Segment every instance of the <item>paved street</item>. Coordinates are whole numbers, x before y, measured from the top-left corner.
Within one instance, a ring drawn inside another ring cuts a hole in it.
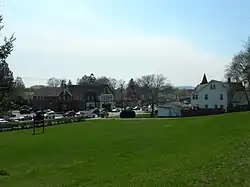
[[[23,117],[27,115],[29,116],[33,116],[34,114],[35,113],[27,114],[20,114],[19,111],[15,110],[13,110],[12,113],[12,114],[17,116],[15,118]],[[109,112],[109,116],[110,118],[114,117],[118,117],[120,114],[120,112]],[[136,112],[135,110],[136,114],[145,114],[145,112],[141,110],[136,110]],[[60,114],[56,114],[55,118],[59,118],[64,117]]]
[[[15,118],[23,117],[28,115],[29,116],[33,116],[34,114],[35,113],[27,114],[20,114],[19,111],[15,110],[11,112],[13,113],[12,114],[17,116]],[[58,118],[62,117],[62,115],[60,114],[56,114],[55,117]]]

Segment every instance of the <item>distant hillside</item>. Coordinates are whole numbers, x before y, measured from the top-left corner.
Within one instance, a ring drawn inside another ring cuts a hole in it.
[[[176,88],[181,89],[194,89],[194,87],[192,86],[176,86]]]

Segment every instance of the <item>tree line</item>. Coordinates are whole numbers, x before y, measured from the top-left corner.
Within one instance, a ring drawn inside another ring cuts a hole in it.
[[[98,77],[97,77],[92,73],[89,75],[85,75],[80,78],[77,79],[77,85],[94,84],[105,84],[109,85],[110,88],[119,93],[119,91],[121,96],[120,100],[123,100],[125,96],[135,101],[139,99],[143,96],[144,100],[146,100],[152,106],[152,110],[154,110],[154,105],[158,102],[159,94],[162,93],[167,93],[173,89],[170,82],[167,79],[164,75],[160,74],[153,74],[142,76],[136,79],[132,78],[127,82],[126,81],[122,79],[118,80],[114,78],[104,76]],[[72,85],[72,81],[70,80],[63,80],[57,79],[54,77],[50,78],[47,83],[47,86],[54,87],[58,87],[64,84],[68,85]],[[123,93],[126,92],[126,94]]]

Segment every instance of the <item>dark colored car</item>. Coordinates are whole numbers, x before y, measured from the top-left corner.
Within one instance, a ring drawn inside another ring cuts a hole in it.
[[[100,115],[103,119],[104,118],[109,116],[108,110],[106,109],[102,109],[100,113]]]
[[[69,111],[67,112],[62,116],[67,117],[73,117],[77,114],[73,111]]]
[[[33,110],[27,109],[20,109],[19,113],[22,114],[30,114],[32,111]]]
[[[97,109],[93,109],[92,112],[94,114],[98,116],[99,118],[100,114],[100,110],[96,108]]]

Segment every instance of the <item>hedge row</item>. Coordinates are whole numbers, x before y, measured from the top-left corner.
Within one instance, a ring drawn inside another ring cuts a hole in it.
[[[33,121],[24,121],[22,122],[12,122],[1,124],[0,125],[0,132],[3,131],[7,131],[18,130],[34,128],[33,127],[34,124]],[[65,117],[67,118],[53,119],[44,120],[45,126],[49,126],[63,124],[77,122],[81,122],[85,121],[86,118],[84,117]],[[36,127],[43,126],[40,124],[36,124]]]

